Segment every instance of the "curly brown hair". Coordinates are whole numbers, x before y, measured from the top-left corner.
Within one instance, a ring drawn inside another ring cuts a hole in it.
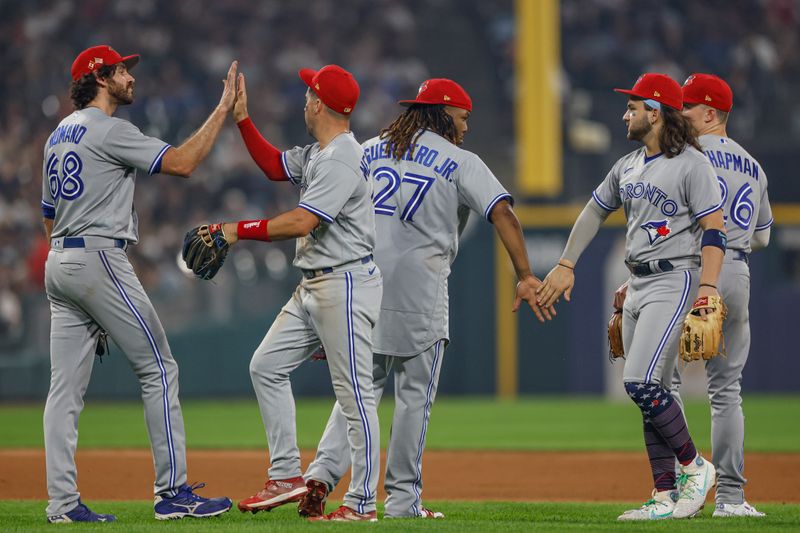
[[[676,156],[683,152],[687,146],[692,146],[698,150],[702,151],[694,130],[689,119],[681,114],[681,112],[670,107],[662,105],[660,112],[663,120],[663,126],[659,134],[659,146],[667,158],[671,158]],[[645,103],[645,109],[649,111],[653,109]]]
[[[92,72],[85,74],[77,80],[73,81],[70,87],[70,95],[73,105],[76,110],[84,109],[97,95],[98,89],[97,78],[107,79],[112,78],[118,65],[105,65]]]
[[[457,137],[455,125],[451,116],[446,113],[442,104],[413,104],[387,127],[381,130],[379,139],[388,139],[386,150],[388,154],[399,161],[409,149],[412,157],[416,140],[425,130],[429,130],[441,136],[455,144]]]

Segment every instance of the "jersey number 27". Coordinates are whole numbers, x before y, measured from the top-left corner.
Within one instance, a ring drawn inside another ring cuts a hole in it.
[[[435,180],[431,177],[409,172],[404,173],[402,177],[393,169],[389,167],[379,167],[372,173],[376,183],[384,180],[388,182],[374,197],[375,214],[393,216],[400,204],[396,206],[387,203],[399,189],[402,183],[407,183],[414,186],[413,193],[399,215],[402,221],[413,221],[414,214],[421,205]]]

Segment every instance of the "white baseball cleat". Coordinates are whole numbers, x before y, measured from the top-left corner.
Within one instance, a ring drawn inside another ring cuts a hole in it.
[[[695,516],[703,509],[707,495],[715,484],[716,470],[712,463],[704,459],[698,454],[694,461],[688,465],[682,466],[679,484],[680,490],[679,497],[672,515],[673,518],[690,518]]]
[[[639,508],[626,511],[617,518],[620,521],[659,520],[672,518],[673,513],[678,495],[677,491],[657,491],[654,489],[651,499],[646,502]]]
[[[740,504],[718,503],[713,514],[713,517],[764,517],[766,513],[760,512],[747,502],[745,501]]]

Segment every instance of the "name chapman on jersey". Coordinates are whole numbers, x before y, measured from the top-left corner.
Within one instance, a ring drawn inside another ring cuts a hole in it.
[[[400,160],[412,161],[421,165],[427,168],[433,167],[433,172],[452,182],[451,174],[458,168],[459,164],[449,157],[444,161],[437,165],[435,164],[439,155],[438,151],[430,148],[422,144],[412,144]],[[369,173],[369,167],[372,162],[379,159],[391,159],[390,150],[388,141],[384,141],[364,149],[364,155],[362,158],[360,168],[366,177]]]
[[[748,175],[756,180],[759,180],[759,167],[757,162],[753,161],[747,157],[718,150],[710,150],[703,150],[709,160],[714,167],[733,171]]]

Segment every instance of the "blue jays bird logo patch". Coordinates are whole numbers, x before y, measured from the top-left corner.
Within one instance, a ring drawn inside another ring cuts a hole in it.
[[[667,237],[671,232],[669,225],[667,220],[662,220],[658,221],[650,221],[640,226],[643,229],[647,232],[650,244],[653,245],[660,239]]]

